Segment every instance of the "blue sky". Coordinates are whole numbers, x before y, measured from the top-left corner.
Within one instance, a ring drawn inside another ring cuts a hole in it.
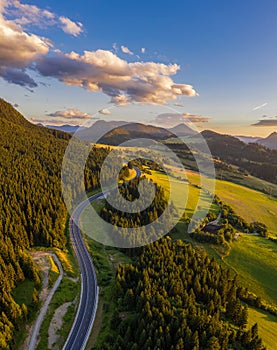
[[[1,17],[0,24],[0,80],[1,96],[13,103],[31,120],[58,123],[82,123],[92,117],[100,117],[106,120],[119,119],[149,122],[155,122],[157,115],[166,114],[164,125],[189,119],[200,129],[212,129],[226,133],[254,135],[266,135],[277,129],[277,104],[276,100],[277,84],[277,4],[276,0],[252,1],[196,1],[111,1],[30,1],[0,0]],[[6,47],[10,44],[27,53],[13,62]],[[123,64],[126,79],[117,80],[118,74]],[[24,35],[28,35],[28,46],[20,47]],[[9,40],[7,29],[20,33]],[[110,65],[105,72],[101,61],[106,58]],[[109,109],[111,114],[98,114],[101,109]],[[84,51],[92,52],[92,55],[84,55]],[[170,84],[176,88],[163,88]],[[135,84],[139,76],[139,86]],[[31,8],[23,5],[36,5]],[[182,116],[176,117],[177,111]]]

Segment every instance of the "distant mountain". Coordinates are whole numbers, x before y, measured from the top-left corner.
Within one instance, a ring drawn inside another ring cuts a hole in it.
[[[240,136],[233,136],[235,137],[241,141],[247,144],[250,143],[254,143],[256,142],[261,138],[257,137],[246,136],[242,136],[238,135]]]
[[[190,127],[183,123],[180,124],[174,127],[167,129],[175,135],[178,136],[189,136],[197,134],[198,133],[194,130],[190,128]]]
[[[257,143],[252,143],[246,144],[235,137],[232,136],[219,134],[213,131],[206,130],[201,133],[208,145],[213,156],[222,160],[223,162],[237,166],[242,170],[262,179],[275,183],[277,183],[277,151],[269,149]],[[197,135],[194,137],[197,139]]]
[[[243,142],[247,144],[253,143],[257,143],[265,147],[272,149],[277,150],[277,132],[274,132],[265,138],[256,137],[244,136],[234,136],[238,139]]]
[[[98,143],[113,145],[117,145],[123,142],[137,138],[152,138],[158,140],[163,140],[174,136],[170,131],[163,128],[150,125],[146,125],[139,123],[129,123],[122,121],[113,121],[107,122],[102,120],[98,120],[89,128],[85,129],[78,132],[78,137],[83,140],[89,141],[93,141],[97,140],[97,144]]]
[[[53,125],[45,125],[45,127],[49,129],[53,129],[65,132],[72,134],[76,132],[78,130],[83,130],[87,128],[80,126],[75,126],[66,124],[64,125],[59,126]]]
[[[271,149],[277,150],[277,132],[273,132],[273,133],[268,136],[268,137],[261,139],[257,140],[257,143]]]

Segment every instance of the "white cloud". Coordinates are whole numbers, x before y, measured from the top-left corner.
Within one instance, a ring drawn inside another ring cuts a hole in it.
[[[112,47],[115,53],[119,52],[118,51],[118,47],[116,42],[114,43],[113,43]]]
[[[59,25],[64,32],[71,35],[76,36],[83,32],[83,27],[82,23],[78,22],[74,22],[70,19],[64,16],[58,16],[54,13],[48,10],[42,9],[35,5],[25,4],[21,3],[20,0],[4,0],[4,6],[2,5],[3,10],[8,14],[15,17],[13,21],[18,25],[25,26],[29,25],[43,28],[56,25]],[[0,8],[1,11],[1,5]]]
[[[141,48],[141,53],[145,54],[146,50],[145,48]]]
[[[171,76],[176,74],[181,67],[176,64],[164,64],[152,62],[128,62],[118,57],[116,53],[106,50],[84,51],[83,55],[73,52],[65,54],[52,48],[52,55],[47,55],[53,44],[49,39],[33,34],[22,27],[26,25],[62,25],[64,30],[74,36],[78,35],[83,31],[81,23],[76,23],[63,16],[59,17],[55,14],[47,10],[43,10],[34,5],[23,4],[18,0],[0,0],[0,76],[9,82],[30,88],[36,87],[37,83],[28,74],[28,67],[44,76],[53,77],[68,85],[79,86],[91,91],[100,91],[109,96],[113,104],[124,105],[129,102],[135,102],[159,104],[166,104],[170,100],[176,100],[178,96],[198,96],[192,85],[174,83]],[[121,49],[129,54],[133,53],[126,47],[122,45]],[[3,15],[16,16],[13,20],[7,20]],[[114,46],[115,51],[118,46]]]
[[[131,51],[130,51],[128,47],[122,45],[121,48],[122,52],[126,54],[133,55],[135,54]]]
[[[64,32],[70,34],[74,36],[78,36],[79,34],[83,32],[83,27],[82,23],[78,22],[77,23],[72,21],[68,18],[61,16],[59,19],[62,25],[62,28]]]
[[[8,14],[9,13],[16,16],[15,23],[22,25],[32,24],[40,27],[47,26],[55,24],[55,19],[56,15],[50,11],[42,9],[34,5],[27,4],[23,4],[18,0],[6,0]]]
[[[199,123],[208,122],[211,118],[200,115],[187,113],[181,113],[183,114],[175,113],[164,113],[156,116],[156,118],[152,122],[158,125],[162,125],[166,127],[172,127],[182,123],[192,122],[193,123]]]
[[[51,42],[47,39],[33,34],[29,34],[23,30],[21,26],[10,20],[6,20],[0,12],[0,75],[8,82],[24,86],[34,87],[38,85],[34,81],[24,70],[29,66],[31,62],[48,53]],[[3,11],[3,2],[1,7]]]
[[[267,106],[268,103],[266,103],[268,102],[264,103],[261,105],[257,106],[252,109],[252,111],[255,111],[261,109],[266,106]]]
[[[42,27],[58,24],[58,17],[50,11],[41,9],[35,5],[23,4],[18,0],[0,0],[0,76],[10,83],[31,88],[36,87],[37,83],[28,74],[27,69],[31,66],[34,61],[48,53],[53,44],[49,39],[27,32],[23,27],[29,25]],[[80,31],[82,26],[80,23],[74,24],[80,29],[76,29],[73,22],[69,20],[68,24],[71,29],[71,34],[76,35]],[[8,16],[14,20],[5,18]]]
[[[181,84],[176,84],[170,76],[176,74],[180,68],[177,64],[165,65],[165,64],[150,62],[134,62],[130,63],[120,58],[114,52],[103,50],[85,51],[83,55],[73,52],[63,55],[58,55],[54,57],[45,57],[37,61],[37,69],[42,75],[54,77],[67,84],[79,86],[92,91],[101,91],[111,97],[111,102],[122,105],[128,102],[135,102],[159,104],[165,104],[170,100],[176,100],[178,96],[197,96],[196,92],[191,85]]]
[[[37,124],[37,123],[45,125],[54,126],[61,126],[66,124],[67,125],[75,126],[79,126],[83,125],[79,122],[81,121],[75,120],[65,121],[64,119],[60,119],[40,118],[31,118],[31,120],[32,122]],[[99,118],[95,118],[93,119],[97,119]]]
[[[47,115],[56,118],[75,119],[83,119],[87,120],[88,119],[92,119],[91,115],[88,114],[83,112],[78,109],[73,109],[71,108],[64,111],[57,111],[53,113]]]
[[[100,115],[101,114],[106,115],[110,115],[111,113],[109,109],[105,109],[105,108],[101,110],[99,110]]]

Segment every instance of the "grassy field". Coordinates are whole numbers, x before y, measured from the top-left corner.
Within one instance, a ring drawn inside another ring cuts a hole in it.
[[[254,308],[249,308],[248,311],[248,325],[249,329],[253,324],[258,323],[259,334],[263,340],[263,341],[266,346],[267,350],[274,350],[276,349],[276,345],[277,323],[277,316],[274,316],[267,313],[263,311],[258,310]]]
[[[174,172],[169,177],[164,173],[156,171],[151,171],[151,175],[146,173],[146,177],[151,179],[165,189],[165,190],[168,195],[170,190],[174,194],[173,198],[173,202],[179,213],[183,213],[184,212],[187,216],[191,217],[195,211],[199,200],[200,190],[196,182],[191,184],[187,181],[186,177]],[[206,212],[209,210],[210,200],[209,196],[207,194],[205,199],[201,202],[201,207],[197,208]],[[213,204],[210,209],[215,213],[218,213],[219,208]]]
[[[26,280],[17,285],[17,286],[14,290],[13,295],[16,303],[20,305],[24,304],[23,303],[28,307],[30,307],[32,304],[32,298],[34,287],[35,286],[34,282],[27,279]]]
[[[276,262],[277,252],[277,244],[266,239],[258,236],[243,235],[238,241],[232,243],[232,248],[229,256],[224,259],[224,262],[231,268],[237,272],[243,285],[248,287],[253,292],[269,303],[277,306],[277,266]]]
[[[277,236],[277,201],[275,197],[271,197],[259,191],[234,183],[222,180],[216,180],[216,193],[221,200],[232,206],[234,210],[248,222],[259,221],[267,225],[270,235]],[[199,174],[192,171],[187,171],[188,180],[193,184],[199,184]]]

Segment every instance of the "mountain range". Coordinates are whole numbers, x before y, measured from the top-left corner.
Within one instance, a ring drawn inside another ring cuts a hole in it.
[[[104,143],[114,145],[132,138],[143,138],[152,137],[159,140],[163,140],[168,138],[181,137],[189,137],[197,134],[197,132],[190,128],[190,127],[183,123],[171,128],[166,128],[149,125],[145,125],[140,123],[129,123],[125,121],[110,121],[98,120],[90,128],[68,125],[63,125],[59,126],[51,125],[44,125],[48,128],[66,132],[73,134],[78,130],[78,137],[86,141],[96,140],[100,143]],[[265,147],[277,150],[277,132],[274,132],[265,138],[246,136],[240,135],[235,137],[246,144],[257,143]]]

